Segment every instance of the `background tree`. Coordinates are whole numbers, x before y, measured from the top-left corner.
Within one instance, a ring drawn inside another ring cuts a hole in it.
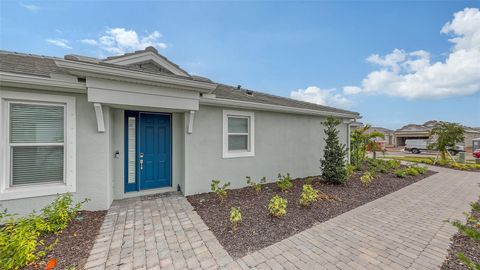
[[[460,125],[456,123],[442,122],[437,122],[433,127],[430,133],[430,138],[436,138],[435,142],[431,143],[429,146],[430,149],[434,149],[440,152],[442,161],[446,160],[447,151],[450,149],[454,149],[457,143],[464,141],[464,128]]]
[[[326,144],[324,151],[324,157],[320,160],[322,173],[322,177],[327,181],[336,184],[342,184],[347,180],[346,159],[347,152],[345,144],[341,144],[338,137],[339,132],[336,127],[340,124],[340,120],[336,119],[332,117],[328,117],[326,121],[322,123],[325,127],[324,132],[326,136],[325,140]]]
[[[367,156],[367,150],[370,149],[373,153],[373,158],[376,159],[376,152],[381,150],[376,142],[376,138],[380,138],[385,139],[384,134],[376,131],[371,132],[367,134],[367,130],[372,127],[368,124],[363,127],[354,130],[351,134],[351,150],[350,148],[351,154],[351,163],[357,168],[361,167]]]

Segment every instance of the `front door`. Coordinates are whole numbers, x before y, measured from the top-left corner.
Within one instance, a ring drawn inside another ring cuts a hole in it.
[[[129,124],[126,134],[126,140],[128,151],[128,155],[126,164],[128,172],[126,172],[126,182],[125,191],[136,191],[155,188],[159,188],[171,186],[171,114],[140,112],[130,112],[125,113],[128,119],[127,124]],[[133,147],[135,153],[132,153]],[[136,132],[131,129],[135,128]],[[131,172],[135,169],[135,173]]]

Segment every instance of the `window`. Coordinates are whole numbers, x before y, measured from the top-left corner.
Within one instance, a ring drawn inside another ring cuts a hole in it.
[[[254,113],[250,112],[223,110],[223,158],[245,157],[254,156]]]
[[[1,129],[0,168],[2,168],[0,191],[0,199],[4,200],[45,195],[75,191],[75,97],[69,97],[28,93],[2,91],[0,95],[0,111]]]

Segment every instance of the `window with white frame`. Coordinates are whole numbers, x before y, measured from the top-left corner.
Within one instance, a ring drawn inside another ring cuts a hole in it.
[[[69,191],[75,191],[75,97],[1,91],[0,96],[0,119],[2,123],[0,166],[3,172],[0,176],[1,178],[0,199],[10,199],[39,196],[61,193]]]
[[[223,112],[223,158],[245,157],[254,156],[254,112],[237,111],[225,110]]]

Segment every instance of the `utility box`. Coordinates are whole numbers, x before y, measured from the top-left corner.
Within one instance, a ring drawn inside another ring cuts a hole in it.
[[[459,154],[459,158],[458,162],[462,164],[465,164],[465,152],[460,152]]]

